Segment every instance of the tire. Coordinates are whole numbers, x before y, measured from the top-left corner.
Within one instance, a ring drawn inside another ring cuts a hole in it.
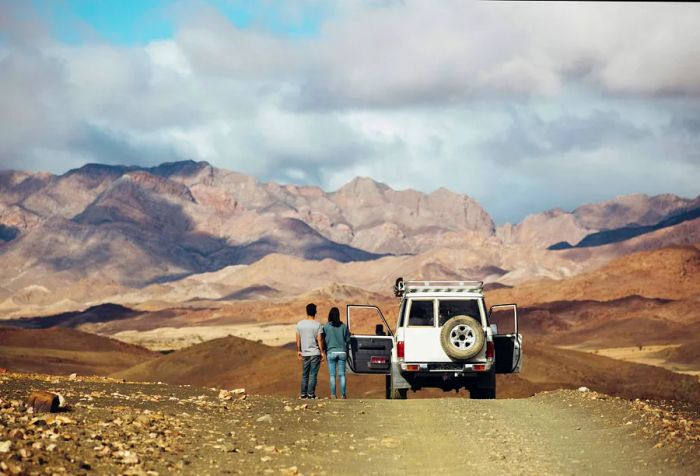
[[[496,388],[489,388],[477,389],[475,388],[470,390],[470,399],[496,399]]]
[[[485,337],[483,329],[480,323],[472,317],[464,315],[452,317],[443,326],[441,333],[441,344],[443,349],[448,356],[455,360],[465,360],[476,356],[482,349],[485,343]]]
[[[476,381],[470,389],[470,399],[496,399],[496,377],[495,370],[491,370],[490,372],[478,376]]]
[[[407,398],[408,393],[408,389],[393,389],[392,394],[392,399],[397,400],[406,400]]]
[[[408,389],[396,389],[392,387],[391,380],[391,375],[387,375],[385,382],[386,399],[393,400],[403,400],[407,399]]]

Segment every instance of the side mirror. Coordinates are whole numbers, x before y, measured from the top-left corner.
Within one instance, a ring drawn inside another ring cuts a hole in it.
[[[383,336],[387,334],[385,334],[383,324],[377,324],[375,327],[375,335],[379,336]]]
[[[498,334],[498,329],[496,324],[490,324],[490,328],[491,328],[493,336]]]

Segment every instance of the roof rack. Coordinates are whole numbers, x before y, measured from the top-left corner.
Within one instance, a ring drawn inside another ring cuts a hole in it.
[[[419,281],[415,280],[411,281],[405,281],[401,278],[398,278],[394,287],[395,296],[400,297],[407,293],[426,292],[475,292],[479,293],[483,292],[483,281]]]

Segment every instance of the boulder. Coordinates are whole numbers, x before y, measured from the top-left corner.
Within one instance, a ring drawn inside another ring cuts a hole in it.
[[[60,405],[60,400],[58,395],[54,393],[43,391],[34,391],[29,396],[27,400],[27,406],[32,408],[34,412],[38,413],[45,412],[50,412],[54,413],[59,411]]]

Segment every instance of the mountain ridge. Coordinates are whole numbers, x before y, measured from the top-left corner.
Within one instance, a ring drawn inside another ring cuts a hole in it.
[[[489,214],[472,197],[440,187],[428,194],[411,189],[397,190],[367,177],[357,177],[331,193],[318,187],[258,181],[255,177],[214,167],[207,162],[181,161],[146,167],[89,163],[60,175],[12,171],[0,172],[0,267],[14,271],[0,278],[0,310],[17,317],[25,306],[30,314],[50,314],[98,304],[100,299],[159,283],[177,283],[184,278],[240,265],[249,265],[276,254],[319,262],[330,259],[338,263],[366,262],[365,274],[389,280],[399,268],[406,274],[433,276],[459,276],[476,274],[487,282],[509,285],[535,278],[563,278],[632,251],[685,243],[700,234],[700,219],[694,218],[657,230],[654,220],[664,220],[699,201],[667,194],[651,197],[642,194],[623,196],[598,204],[584,204],[571,212],[555,209],[528,216],[521,223],[496,226]],[[613,229],[618,224],[650,227],[642,235],[620,243],[607,243],[592,255],[591,248],[547,250],[552,244],[563,241],[576,242],[601,231],[591,226]],[[310,272],[320,271],[330,281],[344,282],[341,276],[362,287],[362,280],[352,276],[356,267],[307,267]],[[258,282],[253,272],[251,282],[240,288],[259,286],[279,289],[275,282]],[[259,270],[268,280],[270,272],[263,266]],[[382,259],[393,256],[407,259]]]

